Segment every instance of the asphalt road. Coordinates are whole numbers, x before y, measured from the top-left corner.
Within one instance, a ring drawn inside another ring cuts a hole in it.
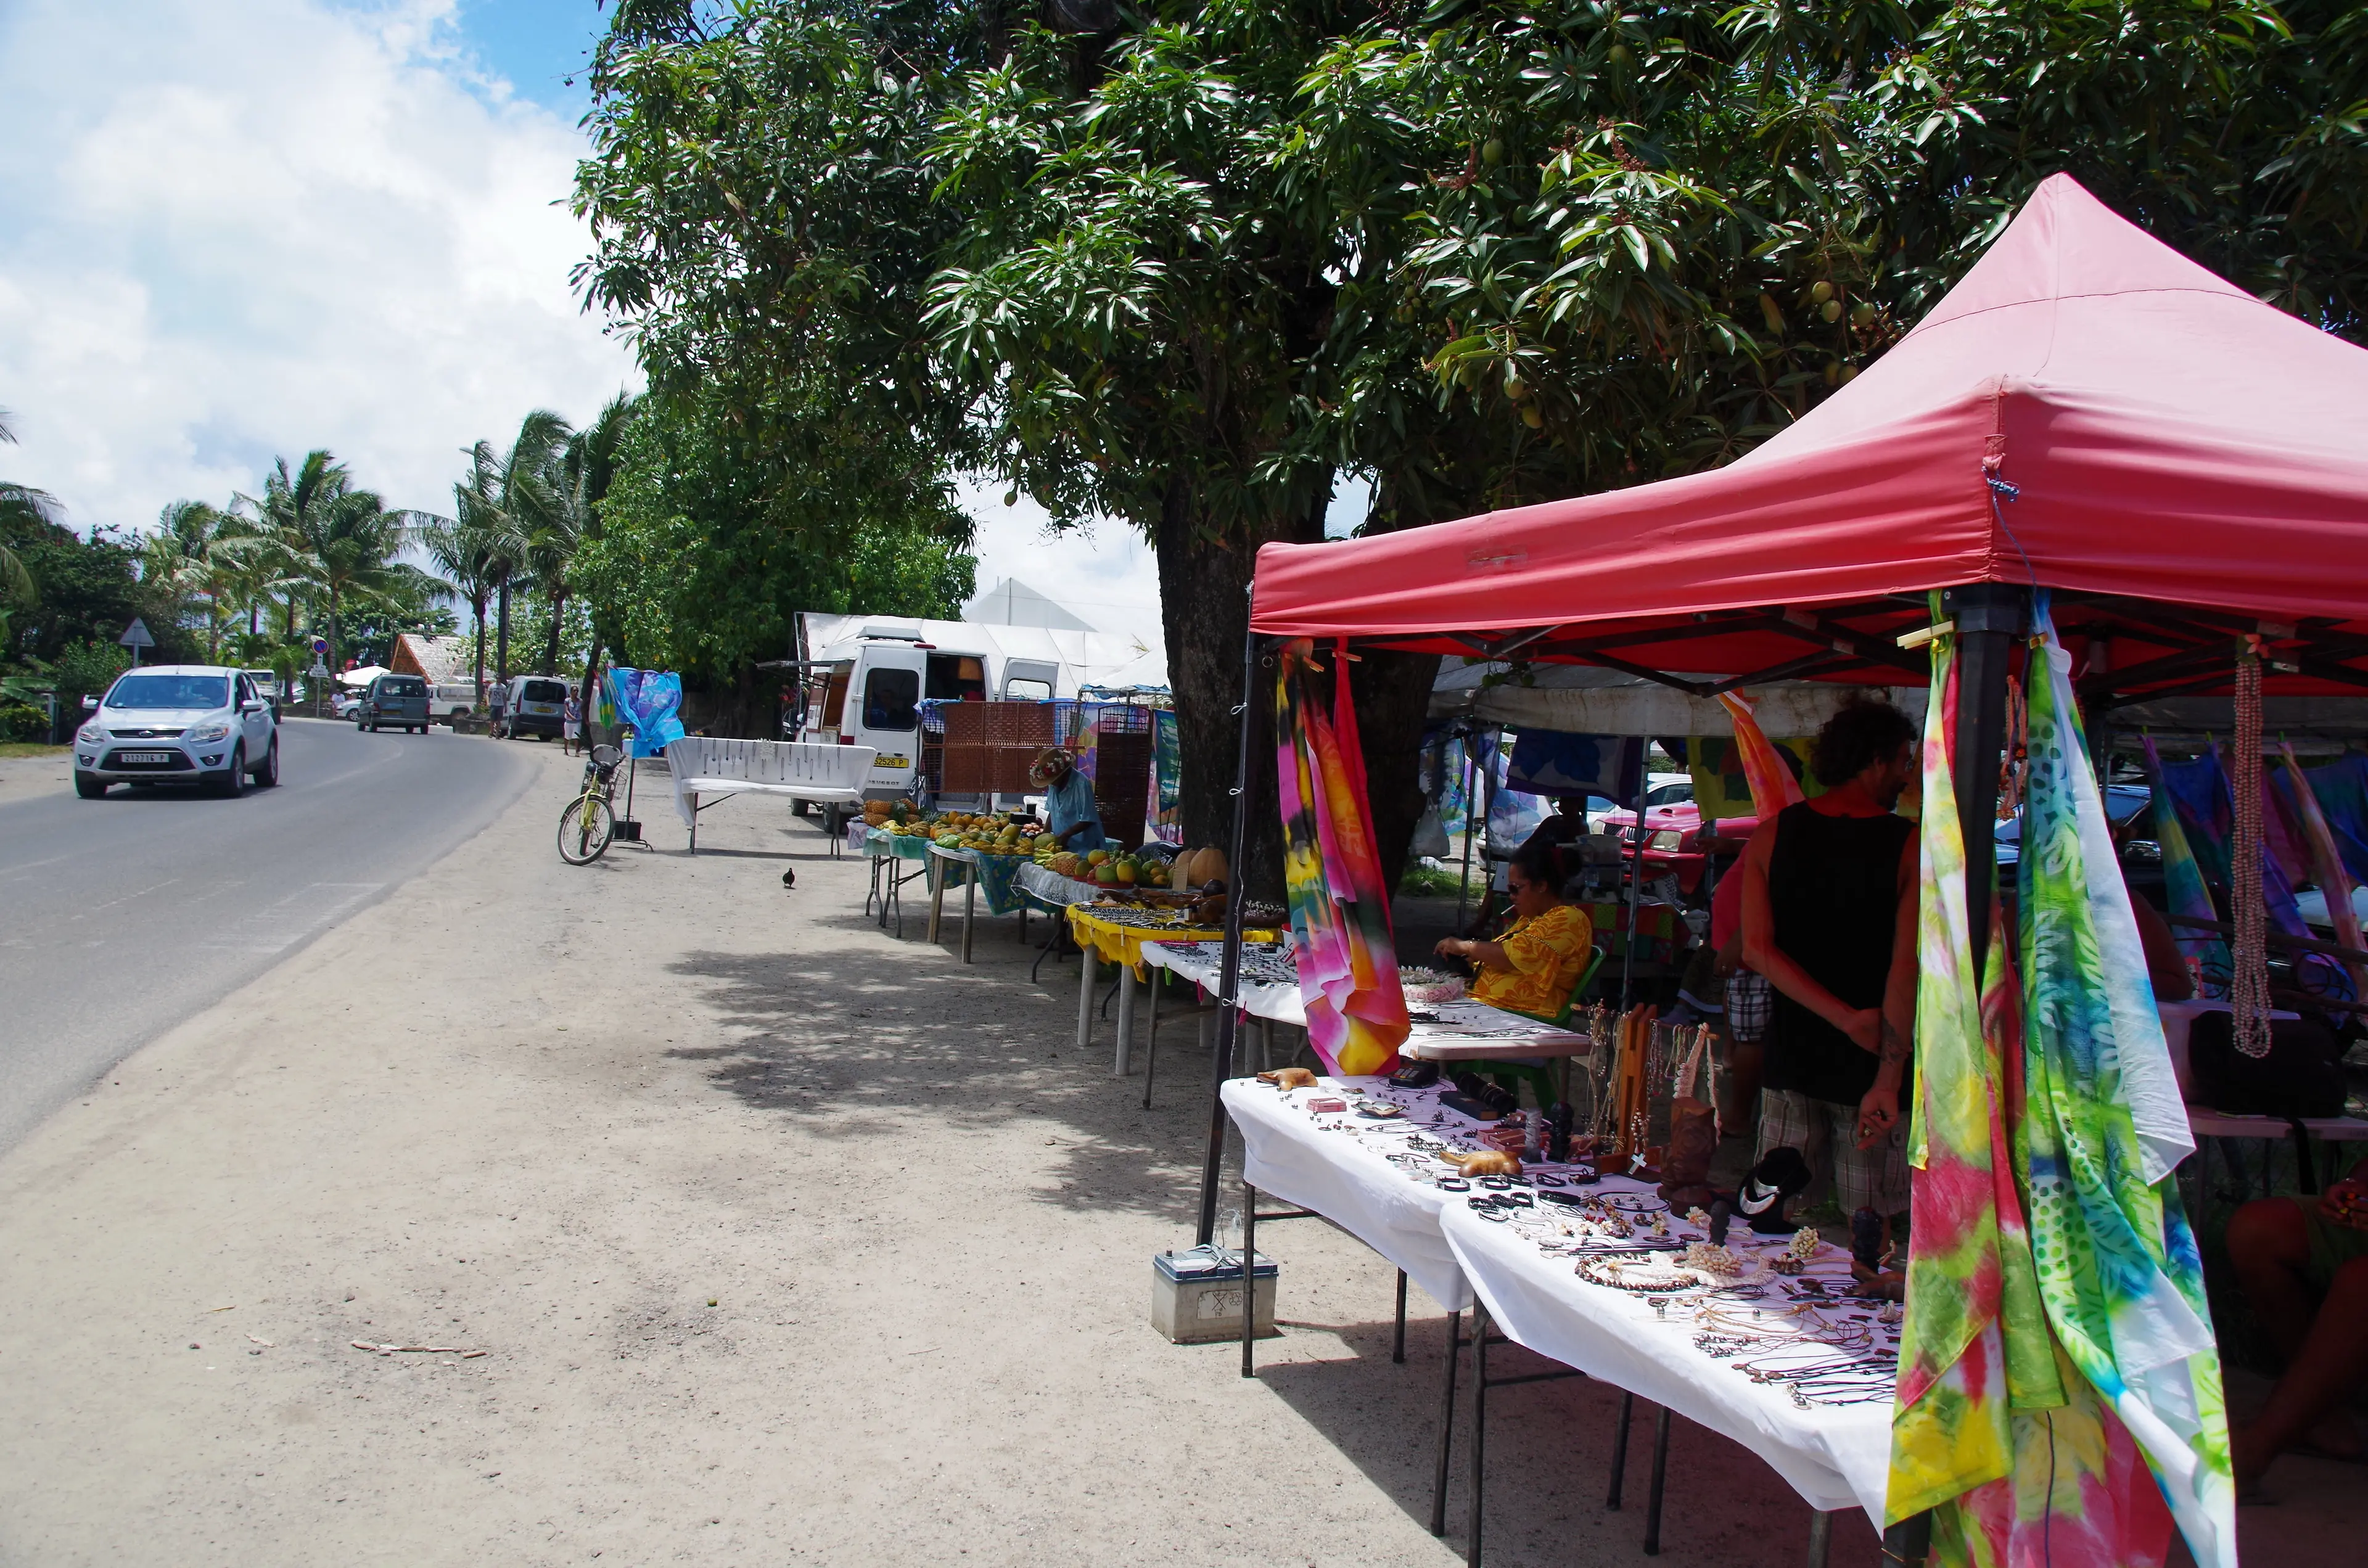
[[[178,790],[113,790],[102,801],[82,801],[70,790],[0,803],[0,1149],[6,1149],[147,1040],[243,983],[427,867],[474,835],[517,797],[536,770],[518,745],[438,731],[424,736],[361,733],[341,722],[292,720],[282,727],[281,785],[225,801]]]

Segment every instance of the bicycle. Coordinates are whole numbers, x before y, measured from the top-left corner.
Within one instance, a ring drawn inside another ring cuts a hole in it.
[[[602,744],[593,747],[586,767],[582,792],[563,810],[558,828],[558,848],[564,861],[572,865],[587,865],[602,857],[615,835],[615,820],[609,799],[615,772],[623,761],[623,754],[617,746]]]

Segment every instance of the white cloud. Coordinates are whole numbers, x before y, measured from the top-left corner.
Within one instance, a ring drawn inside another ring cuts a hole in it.
[[[22,0],[0,6],[0,397],[23,444],[0,455],[0,473],[57,494],[76,524],[145,524],[166,501],[255,489],[270,458],[327,446],[394,505],[445,510],[464,445],[506,437],[534,405],[582,419],[638,375],[626,350],[578,310],[566,278],[589,244],[563,205],[584,140],[575,128],[489,79],[455,41],[452,0],[406,0],[364,12],[312,0]]]

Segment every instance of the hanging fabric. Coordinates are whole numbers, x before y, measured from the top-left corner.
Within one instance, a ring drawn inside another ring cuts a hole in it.
[[[1345,648],[1337,651],[1333,709],[1327,717],[1316,696],[1319,670],[1311,641],[1299,638],[1282,648],[1276,687],[1280,801],[1284,835],[1284,867],[1301,991],[1310,1042],[1330,1074],[1354,1076],[1390,1072],[1411,1028],[1395,957],[1387,886],[1368,826],[1368,797]]]
[[[2166,901],[2170,915],[2192,920],[2217,921],[2218,915],[2166,777],[2166,769],[2150,735],[2142,744],[2151,795],[2152,823],[2164,870]],[[2231,967],[2226,941],[2217,933],[2189,927],[2173,927],[2177,946],[2197,974],[2197,995],[2206,994],[2206,980],[2223,988]]]
[[[1923,751],[1915,1073],[1910,1104],[1911,1225],[1887,1507],[1892,1521],[1931,1509],[1936,1539],[1967,1545],[1958,1561],[1981,1561],[2000,1521],[2012,1519],[2011,1478],[2017,1466],[2013,1411],[2060,1406],[2066,1399],[2050,1346],[2009,1139],[2019,1080],[2020,1036],[2010,971],[1994,923],[1989,1017],[1976,986],[1966,900],[1967,869],[1954,792],[1953,752],[1957,696],[1954,635],[1944,631],[1930,642],[1931,681]]]
[[[2356,885],[2368,885],[2368,756],[2351,755],[2305,772],[2313,793],[2340,849],[2345,866]]]
[[[2192,1147],[2082,730],[2070,682],[2070,659],[2055,635],[2044,593],[2035,605],[2034,667],[2028,684],[2031,733],[2019,899],[2024,1002],[2024,1108],[2016,1142],[2043,1301],[2063,1352],[2139,1443],[2197,1562],[2206,1568],[2234,1568],[2234,1498],[2220,1372],[2198,1254],[2171,1173]],[[2245,846],[2260,865],[2257,838]]]
[[[2287,790],[2310,855],[2313,878],[2324,896],[2329,920],[2340,945],[2354,952],[2368,954],[2353,900],[2353,882],[2309,778],[2300,765],[2290,744],[2281,740],[2280,752],[2285,766]],[[2368,961],[2348,965],[2354,980],[2354,995],[2368,995]]]
[[[1741,693],[1729,691],[1719,693],[1719,701],[1728,710],[1757,816],[1765,822],[1787,806],[1804,800],[1802,789],[1782,756],[1765,735],[1755,718],[1752,705]]]

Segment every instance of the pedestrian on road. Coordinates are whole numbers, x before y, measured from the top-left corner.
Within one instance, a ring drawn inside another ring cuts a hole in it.
[[[580,748],[582,705],[578,697],[572,690],[563,705],[563,755],[575,755]]]
[[[489,733],[496,739],[505,734],[504,722],[508,692],[507,680],[495,684],[488,694],[489,709]]]

